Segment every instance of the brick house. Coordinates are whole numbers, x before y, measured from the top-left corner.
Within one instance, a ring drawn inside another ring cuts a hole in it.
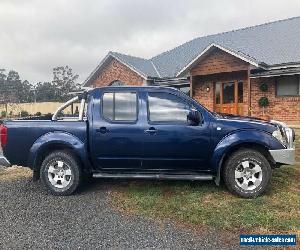
[[[197,38],[168,51],[149,59],[140,58],[113,52],[109,52],[83,84],[94,87],[112,85],[139,85],[172,86],[188,93],[195,99],[212,111],[280,120],[292,124],[300,124],[300,17],[288,19],[204,37]],[[267,102],[267,106],[262,105]]]

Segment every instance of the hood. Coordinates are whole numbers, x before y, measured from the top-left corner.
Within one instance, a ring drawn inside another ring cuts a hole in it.
[[[271,133],[278,128],[279,124],[278,122],[274,121],[269,121],[254,117],[241,116],[228,114],[218,114],[220,113],[216,114],[217,120],[224,125],[237,129],[255,129],[262,130],[266,132]]]
[[[218,115],[225,119],[234,120],[240,120],[252,122],[259,122],[266,123],[270,123],[270,121],[262,119],[257,117],[243,116],[230,114],[218,113]]]

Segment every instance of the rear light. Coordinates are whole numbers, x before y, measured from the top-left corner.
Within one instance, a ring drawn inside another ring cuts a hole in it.
[[[7,127],[3,125],[0,125],[0,141],[1,147],[4,147],[7,143]]]

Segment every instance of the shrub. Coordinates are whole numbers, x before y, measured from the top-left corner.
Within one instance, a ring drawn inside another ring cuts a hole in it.
[[[21,117],[28,117],[29,115],[29,113],[27,111],[23,110],[21,112]]]
[[[6,111],[2,111],[1,114],[2,119],[4,117],[6,117]]]
[[[267,107],[269,105],[269,101],[267,97],[261,97],[258,102],[259,102],[259,106],[262,107]]]
[[[38,112],[34,115],[38,116],[41,116],[41,112]]]
[[[264,83],[260,85],[260,89],[262,92],[266,92],[268,89],[268,85]]]

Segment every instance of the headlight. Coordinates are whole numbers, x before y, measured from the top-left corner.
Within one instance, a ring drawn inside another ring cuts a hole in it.
[[[282,130],[279,129],[275,130],[272,134],[272,136],[276,138],[277,140],[281,142],[282,145],[286,147],[287,145],[285,137],[283,136],[281,131]]]

